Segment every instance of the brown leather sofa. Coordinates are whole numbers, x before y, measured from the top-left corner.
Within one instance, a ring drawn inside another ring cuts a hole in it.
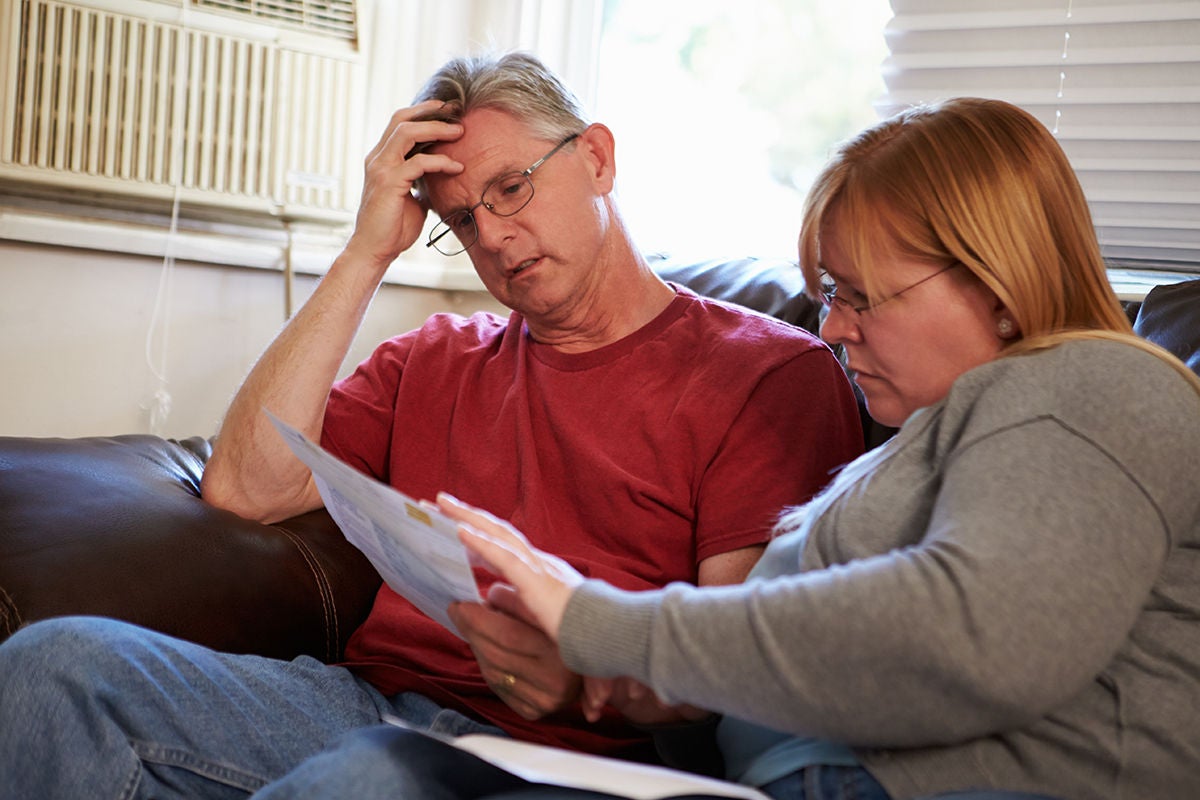
[[[262,525],[209,505],[199,497],[200,476],[212,449],[206,439],[168,440],[147,434],[70,439],[0,438],[0,639],[8,636],[22,623],[65,614],[93,614],[120,618],[224,650],[288,658],[302,654],[335,661],[350,634],[368,612],[380,581],[372,566],[342,535],[325,511],[311,513],[274,525]]]
[[[169,440],[144,434],[70,439],[0,437],[0,640],[24,623],[66,614],[94,614],[121,618],[223,650],[285,657],[306,654],[328,661],[338,660],[348,637],[369,611],[380,579],[364,557],[345,540],[324,510],[264,526],[210,506],[199,497],[200,476],[211,451],[206,439]],[[819,319],[820,307],[802,295],[799,271],[786,261],[763,259],[658,264],[660,273],[701,293],[739,303],[812,329]],[[1149,294],[1138,318],[1138,333],[1171,348],[1195,367],[1200,360],[1200,280],[1173,287],[1159,287]],[[892,431],[869,424],[866,443],[875,445]]]

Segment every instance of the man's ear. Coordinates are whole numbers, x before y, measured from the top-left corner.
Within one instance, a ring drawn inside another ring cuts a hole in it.
[[[615,183],[615,140],[611,130],[601,123],[593,123],[582,132],[576,141],[576,148],[588,166],[593,182],[599,194],[607,194],[612,191]]]

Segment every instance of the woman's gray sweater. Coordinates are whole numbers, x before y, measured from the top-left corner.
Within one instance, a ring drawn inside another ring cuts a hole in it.
[[[943,402],[914,414],[894,439],[846,468],[827,492],[808,505],[801,527],[776,539],[743,585],[702,589],[676,584],[658,592],[628,593],[589,580],[571,598],[561,630],[561,647],[568,666],[588,675],[635,677],[670,702],[689,702],[799,736],[844,742],[897,800],[947,790],[990,787],[1039,792],[1076,800],[1158,800],[1200,795],[1200,396],[1166,363],[1128,344],[1091,340],[1067,343],[1041,353],[999,359],[961,376]]]

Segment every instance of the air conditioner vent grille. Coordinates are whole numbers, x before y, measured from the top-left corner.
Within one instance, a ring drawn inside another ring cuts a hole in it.
[[[360,69],[355,60],[318,52],[305,52],[268,42],[123,15],[52,0],[20,0],[7,26],[10,69],[0,91],[0,178],[40,187],[114,194],[155,201],[174,197],[177,190],[185,202],[235,211],[344,222],[350,217],[354,193],[350,181],[358,165],[343,121],[356,118]]]
[[[270,23],[285,25],[312,33],[354,41],[357,37],[354,0],[191,0],[196,7],[210,10],[239,15],[248,15]]]

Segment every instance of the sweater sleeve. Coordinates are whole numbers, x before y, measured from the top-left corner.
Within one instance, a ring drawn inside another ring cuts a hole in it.
[[[1196,437],[1156,440],[1155,470],[1133,470],[1111,451],[1056,418],[1034,417],[1018,425],[1000,428],[954,451],[932,495],[928,525],[918,542],[823,569],[752,580],[741,586],[701,591],[675,584],[660,592],[632,595],[585,583],[570,603],[562,629],[562,650],[569,667],[591,675],[629,675],[649,684],[665,701],[693,703],[798,735],[817,736],[866,747],[905,747],[955,742],[1026,723],[1066,700],[1101,672],[1125,641],[1162,568],[1175,526],[1193,526],[1195,509],[1164,510],[1159,497],[1188,490],[1186,476],[1172,475],[1171,464],[1189,461]],[[780,573],[796,569],[795,551],[779,541],[766,558],[792,557],[792,564],[775,565]]]

